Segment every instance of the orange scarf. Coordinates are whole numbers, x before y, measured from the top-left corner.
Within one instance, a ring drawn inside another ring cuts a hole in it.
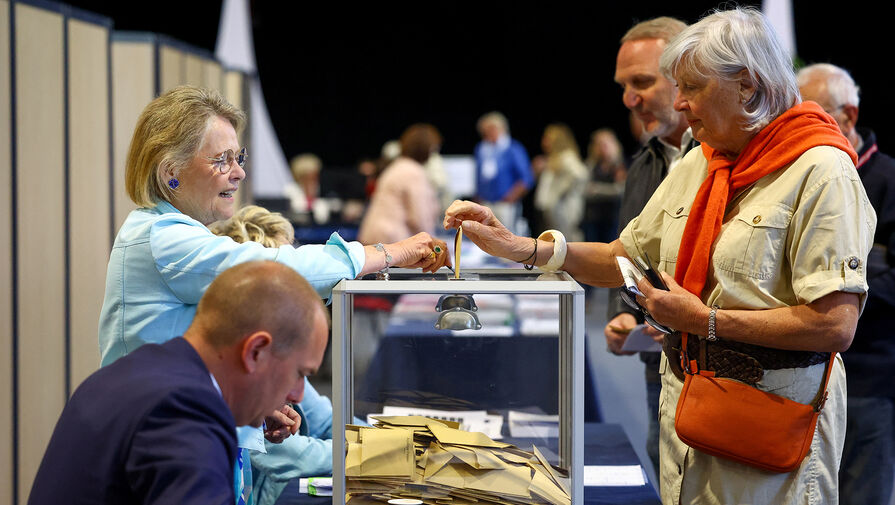
[[[848,141],[841,133],[835,120],[814,102],[804,102],[789,109],[761,130],[746,146],[735,160],[731,160],[703,142],[701,147],[708,162],[708,175],[700,187],[693,203],[680,244],[675,272],[675,280],[688,291],[700,297],[706,281],[713,243],[720,230],[727,205],[737,189],[747,186],[765,176],[788,165],[812,147],[826,145],[835,147],[849,154],[855,163],[858,156]]]

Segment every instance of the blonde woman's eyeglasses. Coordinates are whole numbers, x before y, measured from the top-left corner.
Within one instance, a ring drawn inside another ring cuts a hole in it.
[[[235,153],[231,148],[214,157],[206,157],[221,174],[227,174],[231,170],[234,160],[241,167],[245,166],[248,157],[246,148],[243,148]]]

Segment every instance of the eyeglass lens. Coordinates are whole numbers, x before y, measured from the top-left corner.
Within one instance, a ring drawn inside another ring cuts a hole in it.
[[[216,163],[219,163],[218,167],[221,173],[225,173],[229,172],[233,162],[235,160],[240,167],[244,167],[247,161],[247,148],[242,148],[238,153],[234,153],[233,149],[229,149],[218,156],[210,159]]]

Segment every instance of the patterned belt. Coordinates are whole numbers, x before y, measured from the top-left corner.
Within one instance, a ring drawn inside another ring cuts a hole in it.
[[[725,340],[711,342],[701,338],[689,338],[688,343],[688,356],[697,358],[700,368],[715,371],[716,376],[731,378],[755,386],[762,378],[765,370],[772,370],[788,368],[803,368],[828,361],[830,353],[784,350]],[[680,367],[680,354],[681,338],[680,333],[676,332],[665,337],[663,348],[673,372],[680,380],[684,380],[683,372]]]

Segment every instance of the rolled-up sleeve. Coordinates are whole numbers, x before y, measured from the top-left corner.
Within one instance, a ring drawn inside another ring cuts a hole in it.
[[[876,221],[876,215],[864,191],[857,173],[844,153],[837,151],[838,156],[829,162],[840,165],[836,170],[816,171],[824,176],[817,180],[808,179],[801,200],[795,210],[790,228],[789,255],[792,268],[792,289],[801,303],[809,303],[836,291],[861,294],[861,308],[866,301],[867,283],[867,259],[872,245]]]

